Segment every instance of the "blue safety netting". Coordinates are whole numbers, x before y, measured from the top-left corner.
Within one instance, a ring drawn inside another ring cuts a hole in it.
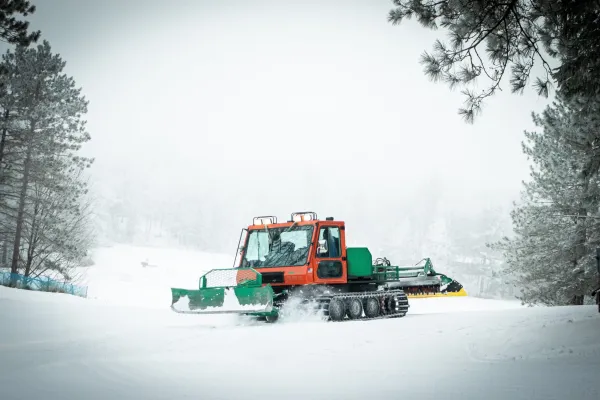
[[[10,286],[24,289],[40,291],[65,293],[81,297],[87,297],[87,292],[88,288],[85,286],[80,286],[58,281],[47,277],[39,277],[33,278],[18,274],[12,274],[9,272],[0,272],[0,285],[6,286]]]

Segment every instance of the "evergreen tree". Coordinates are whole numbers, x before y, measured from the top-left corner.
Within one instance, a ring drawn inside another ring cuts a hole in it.
[[[81,116],[87,111],[87,102],[75,84],[74,80],[63,73],[65,62],[57,55],[52,54],[49,43],[45,41],[36,48],[17,47],[14,52],[8,51],[3,58],[3,65],[8,73],[5,77],[5,95],[0,98],[0,106],[8,117],[3,123],[9,139],[5,143],[7,151],[2,176],[3,201],[0,205],[4,219],[5,232],[13,233],[12,247],[11,272],[15,273],[23,266],[27,276],[38,268],[55,270],[68,278],[67,269],[86,250],[85,231],[87,213],[83,213],[83,200],[87,190],[86,184],[81,178],[83,171],[90,166],[92,161],[77,154],[82,145],[90,139]]]
[[[0,40],[10,44],[16,44],[22,46],[28,46],[32,43],[36,43],[40,36],[40,30],[28,34],[29,22],[17,20],[14,14],[19,14],[26,16],[35,13],[36,7],[26,0],[5,0],[0,3]],[[2,172],[2,165],[7,138],[7,133],[6,123],[10,116],[10,109],[5,109],[0,117],[3,123],[0,135],[0,175]],[[0,79],[0,97],[6,93],[5,83],[5,79]],[[0,77],[4,78],[8,71],[4,65],[0,64]]]
[[[28,32],[29,22],[16,19],[15,14],[25,16],[35,13],[36,8],[30,1],[24,0],[3,0],[0,4],[0,40],[13,44],[24,46],[28,46],[32,43],[37,42],[40,36],[40,31],[36,31],[31,33]]]
[[[534,115],[534,122],[543,132],[525,132],[527,143],[522,144],[524,151],[534,164],[531,174],[532,180],[524,185],[525,189],[522,194],[522,203],[511,213],[515,237],[511,239],[507,238],[491,246],[503,251],[508,265],[507,272],[516,275],[522,289],[522,301],[529,304],[541,303],[549,305],[582,304],[585,296],[595,283],[594,249],[600,242],[600,195],[598,169],[600,162],[600,124],[597,117],[592,118],[590,111],[594,107],[600,114],[600,96],[591,101],[579,98],[567,100],[560,93],[557,100],[540,115]]]
[[[500,89],[503,77],[510,71],[512,92],[523,93],[535,64],[543,66],[543,74],[537,77],[534,84],[539,94],[547,97],[552,80],[567,98],[576,95],[592,97],[600,93],[600,32],[599,26],[600,2],[593,0],[561,1],[551,0],[511,0],[507,1],[491,0],[392,0],[396,7],[390,11],[388,18],[394,25],[414,16],[424,27],[432,29],[443,27],[449,31],[449,44],[436,40],[432,53],[424,53],[421,60],[425,67],[425,73],[435,81],[444,80],[450,87],[463,86],[467,98],[465,107],[458,111],[468,122],[473,122],[475,115],[481,112],[482,101]],[[481,77],[489,79],[489,85],[479,93],[466,87]],[[554,60],[560,65],[555,69],[549,65]]]

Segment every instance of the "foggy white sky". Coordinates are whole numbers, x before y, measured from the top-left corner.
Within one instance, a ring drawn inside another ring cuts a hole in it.
[[[427,79],[417,59],[443,33],[425,30],[413,20],[396,27],[386,21],[392,2],[388,0],[341,1],[116,1],[38,0],[32,24],[67,62],[67,72],[74,77],[90,101],[88,127],[93,139],[85,150],[97,158],[93,174],[108,185],[128,179],[132,190],[144,189],[149,196],[203,193],[225,207],[243,207],[247,215],[275,213],[283,217],[296,210],[314,209],[321,214],[339,215],[337,204],[344,213],[367,206],[360,201],[381,190],[391,197],[369,205],[383,211],[410,213],[410,206],[428,186],[450,207],[472,209],[489,202],[503,204],[516,197],[527,174],[527,161],[521,151],[522,130],[532,128],[531,110],[541,110],[547,102],[528,89],[525,96],[510,95],[508,88],[488,101],[482,117],[471,127],[457,115],[463,96]],[[226,187],[215,194],[205,193],[221,183]],[[237,227],[250,221],[233,221]]]

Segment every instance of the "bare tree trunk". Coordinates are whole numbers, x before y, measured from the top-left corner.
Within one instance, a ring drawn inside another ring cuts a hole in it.
[[[587,222],[588,218],[588,210],[593,209],[593,194],[590,186],[592,177],[598,170],[597,158],[592,157],[590,161],[581,172],[580,176],[580,180],[583,187],[583,191],[582,202],[577,213],[579,217],[576,221],[576,241],[574,251],[573,264],[574,270],[577,270],[577,266],[581,264],[587,253],[588,233]],[[578,278],[577,286],[568,303],[572,305],[583,305],[585,296],[586,286],[586,282],[581,279]],[[581,275],[585,272],[582,266]],[[592,152],[591,148],[585,150]]]
[[[600,276],[599,274],[597,281],[597,287],[598,292],[597,292],[595,297],[596,303],[598,307],[598,311],[600,314]]]
[[[31,272],[31,268],[34,257],[34,252],[36,247],[36,243],[37,229],[38,229],[37,224],[40,201],[39,199],[36,199],[31,227],[31,229],[28,246],[27,257],[24,276],[29,277]]]
[[[575,295],[570,299],[569,304],[572,305],[583,305],[584,303],[584,295]]]
[[[24,276],[27,277],[31,276],[30,275],[33,258],[30,250],[28,250],[27,258],[26,263]]]
[[[586,253],[587,233],[586,223],[587,212],[586,207],[582,206],[577,213],[581,217],[576,220],[576,231],[574,251],[573,250],[572,259],[573,271],[579,271],[579,274],[584,274],[583,267],[580,265]],[[573,305],[583,305],[584,299],[584,284],[578,274],[571,277],[576,281],[569,284],[575,284],[575,288],[571,293],[571,297],[568,301],[568,304]],[[586,190],[588,185],[586,181],[584,184]]]
[[[19,200],[19,205],[16,224],[15,236],[11,267],[11,273],[15,274],[18,273],[18,265],[20,253],[20,248],[24,217],[24,213],[26,197],[29,181],[29,175],[31,163],[32,149],[33,145],[29,144],[24,165],[23,178]]]
[[[3,129],[2,128],[2,133],[0,141],[0,182],[2,181],[1,177],[2,177],[1,173],[2,169],[2,163],[6,141],[7,132],[7,128],[5,125]],[[5,121],[7,121],[9,116],[9,110],[5,110],[4,117]]]
[[[6,240],[6,237],[3,237],[2,245],[2,249],[0,261],[0,265],[4,266],[5,264],[6,266],[8,255],[8,248]]]

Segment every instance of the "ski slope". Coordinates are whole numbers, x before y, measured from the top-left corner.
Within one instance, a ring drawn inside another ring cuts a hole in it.
[[[275,396],[286,399],[397,399],[402,398],[435,399],[600,399],[600,316],[593,307],[524,308],[519,303],[470,298],[412,299],[409,314],[402,319],[328,323],[311,316],[297,316],[276,324],[259,324],[229,315],[196,316],[175,314],[169,310],[169,285],[174,282],[194,287],[201,270],[232,265],[228,257],[189,252],[116,247],[99,250],[87,277],[92,298],[84,299],[66,295],[30,292],[0,287],[0,399],[58,398],[63,399],[257,399]],[[148,260],[157,267],[144,269],[140,264],[151,250],[156,252]]]
[[[107,304],[135,306],[139,307],[164,309],[170,305],[171,301],[170,287],[186,287],[197,288],[200,276],[211,269],[216,268],[232,268],[233,258],[229,255],[213,254],[190,250],[156,248],[120,245],[95,249],[93,253],[94,267],[81,269],[82,283],[88,286],[88,298]],[[143,267],[141,262],[147,262],[147,266]]]

